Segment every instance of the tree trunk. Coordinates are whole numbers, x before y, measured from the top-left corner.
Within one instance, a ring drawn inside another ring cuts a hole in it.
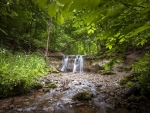
[[[51,17],[50,20],[48,24],[48,34],[46,47],[44,58],[45,57],[46,60],[48,53],[49,42],[50,34],[50,30],[52,22],[52,21]]]

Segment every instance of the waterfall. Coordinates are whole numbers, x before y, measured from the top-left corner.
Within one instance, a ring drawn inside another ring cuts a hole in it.
[[[83,56],[80,56],[79,60],[80,62],[80,72],[83,72]]]
[[[61,71],[64,72],[71,70],[72,70],[73,73],[78,72],[83,72],[83,65],[84,61],[83,56],[85,55],[67,55],[69,56],[65,56],[64,55],[63,60]]]
[[[61,71],[66,71],[67,70],[68,60],[68,56],[64,56],[63,61],[63,65],[61,69]]]
[[[76,56],[74,60],[73,69],[73,73],[77,72],[78,62],[78,56]]]

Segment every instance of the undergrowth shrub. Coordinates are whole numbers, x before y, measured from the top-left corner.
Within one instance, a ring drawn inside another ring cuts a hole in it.
[[[149,93],[150,95],[150,55],[148,54],[145,55],[145,56],[138,61],[132,65],[133,69],[134,72],[139,73],[139,76],[138,76],[134,79],[138,80],[139,84],[138,82],[139,86],[140,90],[141,88],[141,93],[145,95],[150,96]]]
[[[31,87],[35,84],[37,80],[36,79],[41,76],[44,75],[50,71],[50,69],[45,61],[41,55],[36,53],[32,54],[26,54],[20,53],[12,54],[8,51],[0,50],[0,98],[11,96],[18,94],[25,93],[29,91]]]

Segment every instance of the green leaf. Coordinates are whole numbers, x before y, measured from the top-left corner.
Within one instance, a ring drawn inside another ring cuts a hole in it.
[[[88,0],[74,0],[72,4],[71,3],[70,11],[74,11],[76,9],[77,11],[81,11],[80,10],[85,8],[88,4]]]
[[[136,35],[141,32],[150,28],[150,26],[146,25],[143,26],[138,28],[128,37],[132,37]]]
[[[53,3],[49,5],[48,9],[48,13],[51,18],[55,16],[56,14],[57,6],[56,2],[53,2]]]
[[[137,42],[137,46],[142,45],[142,46],[148,41],[146,39],[142,39],[142,41],[138,43]]]
[[[65,4],[62,10],[65,11],[69,9],[72,3],[73,2],[69,2]]]
[[[56,22],[59,26],[60,25],[64,22],[64,18],[62,14],[63,13],[57,12],[56,17]]]
[[[94,30],[90,29],[88,30],[88,34],[93,34],[94,32]]]
[[[119,43],[121,43],[125,41],[125,38],[121,38],[119,41]]]
[[[0,28],[0,31],[6,35],[8,35],[4,30]]]
[[[97,7],[100,2],[100,0],[90,0],[89,3],[89,7],[92,9],[96,8],[96,5]]]
[[[107,43],[106,48],[112,49],[112,45],[108,44]]]
[[[72,2],[74,0],[58,0],[61,4],[65,4],[69,2]]]
[[[47,5],[47,0],[38,0],[36,1],[40,7],[43,7]]]

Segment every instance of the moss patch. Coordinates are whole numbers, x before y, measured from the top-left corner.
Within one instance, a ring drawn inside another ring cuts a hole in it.
[[[44,87],[43,92],[47,93],[45,92],[49,92],[49,88],[45,88]]]
[[[124,67],[120,67],[116,68],[118,69],[118,72],[124,72],[122,71],[127,72],[131,71],[132,67],[131,69],[131,66],[126,66]]]
[[[138,74],[133,73],[128,75],[127,75],[123,77],[120,79],[119,80],[119,84],[125,86],[125,87],[129,87],[134,85],[135,82],[136,84],[137,80]]]
[[[144,96],[138,96],[130,95],[132,96],[128,97],[127,101],[128,99],[128,102],[147,102],[149,100]]]
[[[85,100],[91,100],[91,98],[92,98],[90,94],[86,92],[81,92],[77,93],[76,95],[74,95],[72,99],[75,100],[80,100],[78,101]]]
[[[99,70],[98,73],[104,75],[114,75],[116,73],[111,72],[113,71],[103,70]]]
[[[53,83],[49,83],[48,86],[50,88],[56,88],[57,86],[57,85],[54,81]]]
[[[129,80],[125,77],[121,77],[123,78],[119,79],[119,84],[121,85],[125,85],[128,81]]]

